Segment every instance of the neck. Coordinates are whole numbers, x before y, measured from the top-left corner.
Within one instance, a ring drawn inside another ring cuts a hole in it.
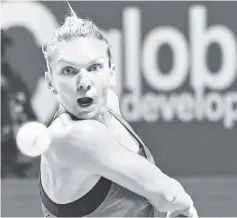
[[[108,108],[108,107],[104,108],[103,108],[101,112],[93,118],[91,119],[94,119],[106,125],[107,126],[108,126],[110,121],[112,117],[113,116],[109,113]]]

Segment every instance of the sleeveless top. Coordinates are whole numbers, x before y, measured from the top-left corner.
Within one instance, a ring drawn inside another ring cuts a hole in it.
[[[45,192],[43,188],[40,180],[40,193],[42,205],[42,209],[45,217],[154,217],[154,210],[153,206],[149,203],[147,199],[103,177],[101,177],[94,187],[87,193],[79,199],[75,201],[71,202],[67,204],[57,204],[50,199]],[[111,110],[109,110],[110,114],[114,116],[139,143],[140,147],[138,154],[142,156],[152,163],[155,164],[154,160],[151,154],[147,148],[139,137],[133,130],[130,126],[122,117]],[[57,118],[58,116],[61,114],[57,114]]]

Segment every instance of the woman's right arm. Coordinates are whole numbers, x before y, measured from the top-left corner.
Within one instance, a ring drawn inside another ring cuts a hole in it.
[[[180,183],[164,174],[160,169],[142,157],[130,151],[116,142],[106,126],[99,122],[94,120],[84,120],[80,121],[70,121],[61,128],[65,130],[61,135],[58,128],[56,132],[52,131],[53,141],[50,149],[58,163],[64,165],[79,165],[88,169],[97,174],[107,178],[128,189],[144,197],[157,209],[162,212],[172,212],[176,210],[184,210],[192,207],[193,203],[189,195],[184,190]]]

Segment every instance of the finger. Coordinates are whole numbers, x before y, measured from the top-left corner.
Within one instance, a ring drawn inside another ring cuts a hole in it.
[[[198,218],[197,212],[195,208],[193,207],[188,210],[183,211],[178,215],[175,217],[187,217]]]
[[[175,211],[173,215],[173,217],[189,217],[185,215],[187,214],[185,214],[181,211]]]
[[[186,210],[176,210],[167,214],[167,217],[189,217],[188,211]]]
[[[198,218],[198,215],[196,209],[193,207],[189,209],[189,211],[190,217],[197,218]]]
[[[189,217],[183,214],[180,214],[174,217]]]
[[[168,218],[176,217],[180,217],[179,216],[181,212],[179,211],[172,211],[174,212],[169,212],[167,215]]]

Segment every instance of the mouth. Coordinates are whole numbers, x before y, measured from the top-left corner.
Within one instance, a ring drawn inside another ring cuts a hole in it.
[[[93,100],[92,98],[88,97],[81,97],[83,98],[79,98],[77,99],[77,103],[78,103],[80,107],[84,108],[88,107],[92,104]]]

